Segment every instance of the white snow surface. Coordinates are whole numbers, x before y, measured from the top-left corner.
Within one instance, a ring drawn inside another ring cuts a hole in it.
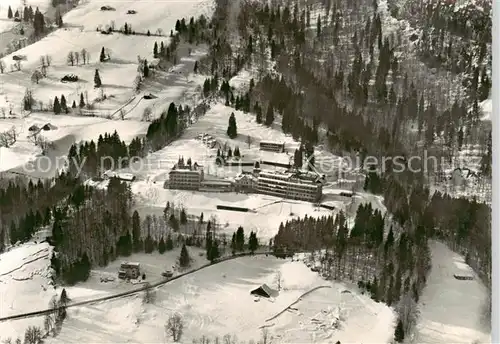
[[[392,338],[394,317],[392,310],[382,304],[377,304],[363,296],[354,295],[349,299],[341,292],[346,286],[322,280],[316,273],[310,271],[303,263],[280,260],[273,257],[247,257],[215,265],[160,287],[156,292],[157,300],[155,304],[143,305],[141,295],[68,310],[69,316],[58,337],[47,339],[47,343],[129,342],[140,343],[170,342],[170,338],[165,336],[164,325],[171,314],[178,312],[183,316],[185,325],[182,343],[188,343],[203,336],[221,337],[225,334],[235,335],[241,340],[259,339],[262,325],[269,326],[270,334],[280,342],[296,342],[311,341],[314,337],[323,342],[328,336],[333,340],[349,338],[346,342],[364,341],[387,342]],[[277,297],[270,299],[261,298],[257,303],[249,292],[264,282],[275,289],[273,281],[277,271],[282,273],[283,288]],[[331,307],[340,303],[345,309],[345,325],[335,331],[330,324],[332,316],[320,318],[320,324],[312,325],[312,318],[319,312],[333,313]],[[319,289],[304,297],[295,307],[300,311],[296,314],[286,312],[273,320],[265,321],[290,305],[301,295],[312,288],[326,285],[331,288]]]
[[[34,98],[46,105],[52,103],[54,97],[64,94],[69,104],[78,99],[81,92],[88,92],[89,99],[93,100],[98,96],[99,90],[93,87],[94,70],[98,68],[106,95],[113,95],[124,102],[130,98],[134,80],[137,74],[137,60],[138,56],[152,60],[154,42],[163,42],[168,46],[170,29],[174,29],[176,20],[184,18],[197,17],[202,14],[209,15],[213,1],[207,0],[194,0],[183,2],[172,0],[155,2],[153,10],[149,1],[111,1],[110,6],[114,7],[116,11],[100,11],[103,1],[89,0],[83,2],[63,16],[65,27],[57,30],[35,43],[4,57],[4,61],[8,61],[7,66],[8,73],[3,74],[0,94],[5,94],[9,98],[0,97],[0,108],[8,109],[11,104],[15,114],[21,113],[21,100],[27,87],[32,89]],[[147,32],[156,33],[158,29],[162,29],[164,37],[137,35],[124,35],[120,33],[105,35],[95,30],[100,26],[110,25],[113,20],[117,30],[128,22],[136,32]],[[50,55],[52,59],[51,64],[47,69],[47,77],[40,80],[38,84],[31,83],[31,76],[34,70],[40,67],[40,57]],[[83,65],[81,57],[79,65],[72,66],[68,64],[67,57],[70,52],[80,52],[85,48],[90,55],[90,63]],[[10,72],[10,65],[13,55],[25,55],[27,60],[22,62],[22,70]],[[62,84],[59,80],[66,74],[76,74],[79,78],[79,82]],[[102,47],[109,51],[111,59],[103,63],[98,61]],[[132,15],[126,14],[128,9],[133,9],[138,12]],[[106,108],[106,104],[100,104],[100,108]]]
[[[29,243],[9,249],[11,250],[0,255],[0,317],[5,317],[21,313],[29,312],[46,309],[52,296],[57,294],[51,283],[50,256],[53,249],[46,243],[35,244],[33,243]],[[43,328],[43,318],[30,318],[7,322],[0,322],[0,339],[20,336],[28,326],[38,326]]]
[[[479,104],[483,114],[482,120],[485,121],[491,121],[492,119],[493,113],[492,104],[492,100],[490,97]]]
[[[419,301],[420,316],[416,331],[415,343],[475,343],[491,343],[489,331],[481,321],[481,316],[489,299],[487,298],[488,290],[465,262],[463,257],[453,252],[446,245],[432,240],[430,244],[432,257],[432,268],[422,295]],[[476,276],[474,280],[459,280],[454,278],[453,274],[472,275]]]

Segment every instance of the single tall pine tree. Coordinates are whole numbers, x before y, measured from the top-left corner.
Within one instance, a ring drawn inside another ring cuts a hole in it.
[[[106,59],[105,49],[106,48],[102,47],[100,55],[100,62],[104,62]]]
[[[154,44],[154,47],[153,52],[154,58],[156,58],[158,57],[158,45],[156,41]]]
[[[236,121],[234,113],[231,113],[230,118],[229,116],[229,121],[227,130],[227,134],[230,138],[235,139],[233,138],[237,137],[237,128]]]
[[[395,330],[394,337],[395,341],[399,343],[402,343],[404,339],[405,335],[404,333],[403,324],[401,320],[398,320],[398,323]]]
[[[179,265],[184,268],[187,267],[189,267],[190,263],[190,257],[187,248],[185,244],[183,244],[180,255],[179,260]]]
[[[82,108],[85,106],[84,96],[82,92],[80,95],[80,98],[79,107]]]
[[[60,100],[61,110],[63,112],[67,112],[68,108],[67,110],[67,105],[66,100],[64,95],[61,95],[61,102]]]
[[[274,121],[274,112],[272,104],[269,104],[266,115],[265,120],[265,124],[266,126],[270,126]]]
[[[11,19],[13,18],[13,13],[11,8],[9,5],[8,10],[8,18]]]
[[[61,112],[61,107],[58,97],[56,96],[54,100],[53,106],[53,110],[55,114],[60,114]]]
[[[101,87],[102,84],[98,70],[98,69],[95,70],[94,83],[94,87],[98,88]]]

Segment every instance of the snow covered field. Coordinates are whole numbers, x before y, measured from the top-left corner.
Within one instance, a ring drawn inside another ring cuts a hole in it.
[[[55,126],[53,130],[42,130],[39,135],[49,141],[54,142],[56,148],[62,151],[63,156],[66,156],[70,144],[76,142],[83,140],[97,140],[100,134],[116,130],[119,134],[122,140],[128,143],[135,137],[145,132],[149,123],[133,120],[122,121],[120,120],[110,120],[102,118],[64,115],[56,115],[48,113],[34,113],[25,118],[0,119],[0,132],[4,132],[14,127],[16,128],[17,138],[17,142],[13,145],[9,147],[0,147],[0,171],[6,171],[22,165],[29,169],[31,165],[28,162],[35,160],[36,156],[42,153],[40,147],[35,145],[34,139],[30,138],[33,133],[29,131],[29,128],[34,125],[40,128],[49,123]],[[65,141],[64,147],[60,146],[62,141]],[[69,142],[66,142],[65,138],[70,138]]]
[[[244,340],[259,339],[262,325],[268,325],[270,334],[280,342],[311,342],[315,337],[318,342],[326,340],[348,342],[389,342],[393,332],[393,312],[388,308],[355,293],[341,293],[347,288],[343,285],[324,281],[302,263],[279,260],[273,257],[247,257],[210,267],[161,287],[157,291],[157,301],[153,304],[143,305],[141,295],[69,310],[69,315],[60,334],[55,338],[47,339],[47,343],[67,343],[112,342],[158,343],[170,340],[165,334],[164,325],[171,314],[178,312],[183,316],[185,324],[183,343],[189,343],[194,339],[203,336],[222,336],[228,333]],[[274,281],[277,270],[282,274],[282,289],[277,297],[256,302],[249,292],[264,282],[275,289]],[[266,321],[296,301],[299,296],[315,287],[324,285],[332,287],[317,290],[306,296],[294,307],[299,310],[295,313],[286,312],[271,321]],[[332,328],[333,315],[328,316],[336,305],[340,305],[343,318],[337,331]],[[323,318],[318,317],[317,312],[326,314]]]
[[[203,212],[205,220],[214,215],[221,226],[218,232],[223,233],[230,236],[241,225],[247,233],[254,230],[261,242],[266,244],[268,240],[275,236],[281,223],[295,218],[307,216],[318,217],[332,215],[332,210],[316,207],[312,203],[288,200],[271,196],[256,194],[203,192],[163,189],[162,184],[149,184],[145,182],[137,182],[132,184],[132,192],[137,196],[138,210],[144,213],[155,213],[162,214],[167,201],[178,206],[184,206],[190,215],[199,216]],[[241,212],[218,210],[216,205],[228,205],[248,208],[255,211]]]
[[[69,105],[75,100],[78,104],[80,94],[87,92],[91,101],[99,96],[100,91],[93,89],[93,79],[95,68],[99,69],[105,95],[114,96],[110,101],[105,101],[97,105],[97,112],[104,111],[105,115],[112,113],[119,105],[131,99],[133,82],[137,74],[137,57],[147,58],[151,62],[154,42],[168,44],[170,30],[174,28],[177,19],[195,17],[201,14],[209,14],[211,9],[211,1],[205,0],[183,2],[173,1],[163,1],[155,4],[154,11],[149,8],[152,3],[137,1],[113,1],[116,11],[99,11],[103,1],[85,1],[64,16],[65,28],[56,30],[43,39],[16,52],[15,55],[25,55],[27,61],[23,61],[21,71],[12,71],[2,75],[0,107],[17,115],[21,113],[21,101],[27,88],[32,90],[34,99],[45,107],[52,103],[54,97],[64,95]],[[96,31],[96,27],[108,25],[114,20],[117,29],[126,22],[133,25],[134,30],[141,32],[149,30],[155,34],[158,28],[163,30],[164,37],[125,35],[118,33],[104,35]],[[31,81],[33,71],[41,67],[41,56],[51,55],[51,63],[47,70],[47,77],[40,80],[38,84]],[[69,65],[66,58],[70,52],[80,52],[84,49],[90,54],[89,63],[82,65],[83,59],[74,66]],[[79,76],[79,82],[62,84],[59,80],[65,75],[70,73]],[[109,51],[110,60],[104,63],[98,61],[102,46]],[[13,54],[12,54],[4,57],[4,61],[9,61],[6,68],[9,72]],[[132,15],[126,14],[127,9],[134,9],[138,12]],[[184,75],[183,81],[188,84],[191,80]],[[197,58],[196,53],[189,60]],[[180,64],[190,64],[181,60]],[[170,86],[179,86],[177,83]]]
[[[170,315],[176,312],[182,314],[185,324],[183,344],[203,336],[221,336],[228,333],[244,340],[259,339],[262,326],[266,326],[276,342],[302,342],[387,343],[393,337],[395,313],[383,304],[373,302],[367,295],[361,295],[350,285],[323,280],[300,261],[281,260],[273,257],[256,256],[240,258],[211,266],[160,287],[156,291],[156,303],[144,305],[141,294],[69,309],[60,335],[46,339],[46,343],[90,343],[131,342],[140,343],[165,342],[164,325]],[[420,317],[414,343],[470,343],[476,341],[486,343],[489,339],[488,330],[481,325],[480,316],[486,299],[487,291],[478,280],[466,281],[454,279],[453,274],[471,273],[463,259],[439,242],[431,242],[433,268],[420,302]],[[38,310],[45,309],[53,296],[60,294],[61,288],[54,289],[51,285],[49,271],[51,247],[44,243],[40,244],[28,243],[0,255],[0,317]],[[164,254],[135,254],[127,259],[120,259],[103,268],[93,269],[89,281],[65,288],[73,303],[138,288],[137,284],[116,280],[116,273],[122,260],[139,262],[148,282],[153,283],[161,280],[161,272],[174,269],[179,253],[179,248]],[[43,316],[0,323],[1,339],[20,336],[29,325],[43,326]],[[264,283],[277,290],[277,272],[281,274],[281,291],[270,299],[261,298],[258,303],[248,292]],[[207,262],[198,249],[190,248],[193,269]],[[303,296],[307,291],[327,285]],[[115,279],[108,282],[102,282],[102,278]]]
[[[439,242],[431,241],[432,267],[427,283],[419,302],[420,310],[420,315],[415,343],[475,343],[491,343],[490,330],[481,323],[481,318],[486,304],[490,300],[486,297],[489,292],[476,276],[474,280],[459,280],[454,278],[454,274],[474,274],[471,268],[464,263],[464,258],[453,252],[445,245]]]

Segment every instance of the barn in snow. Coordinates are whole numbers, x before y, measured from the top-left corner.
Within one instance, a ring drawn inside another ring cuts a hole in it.
[[[255,289],[250,292],[251,295],[259,296],[269,298],[275,296],[276,296],[277,292],[269,287],[268,285],[264,284],[262,284],[262,285]]]

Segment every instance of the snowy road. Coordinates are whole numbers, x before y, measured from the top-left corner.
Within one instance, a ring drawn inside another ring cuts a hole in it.
[[[432,269],[420,300],[419,305],[421,314],[417,327],[414,342],[419,344],[432,343],[472,343],[476,341],[480,343],[491,343],[488,327],[481,324],[481,317],[485,304],[488,300],[487,296],[489,292],[479,279],[469,280],[458,280],[454,278],[453,274],[462,272],[464,267],[463,257],[453,252],[445,245],[439,242],[431,241],[430,245],[432,257]]]

